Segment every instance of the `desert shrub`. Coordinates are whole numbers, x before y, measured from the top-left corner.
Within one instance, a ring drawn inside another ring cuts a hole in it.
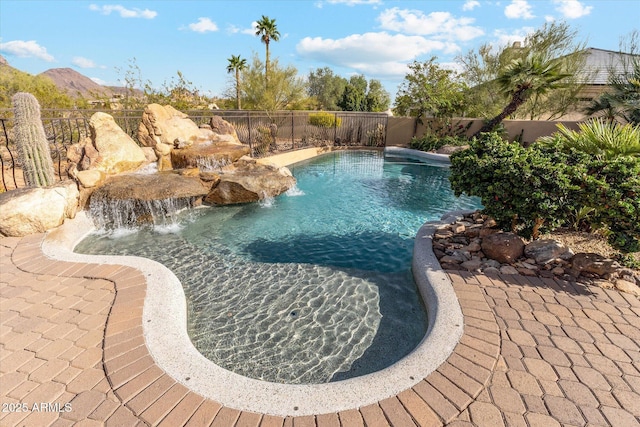
[[[336,127],[340,127],[342,119],[338,117],[334,114],[326,112],[310,113],[308,117],[308,122],[310,125],[327,128]]]
[[[603,159],[613,159],[620,156],[640,156],[640,125],[622,124],[598,118],[579,124],[579,131],[571,130],[561,124],[557,125],[558,131],[550,136],[539,138],[535,143],[542,144],[559,144],[564,151],[575,149]]]
[[[480,139],[472,141],[470,149],[453,154],[450,179],[454,192],[458,195],[464,193],[481,198],[485,213],[493,217],[503,229],[509,229],[527,237],[537,238],[539,233],[575,223],[576,212],[582,211],[590,214],[580,219],[593,228],[604,227],[609,230],[609,241],[615,247],[628,252],[637,250],[640,237],[640,158],[625,156],[610,160],[599,159],[589,154],[572,149],[563,152],[561,145],[553,141],[543,144],[534,144],[528,148],[504,141],[498,134],[482,134]]]

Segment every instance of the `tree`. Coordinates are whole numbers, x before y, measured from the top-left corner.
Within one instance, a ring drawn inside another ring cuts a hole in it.
[[[477,132],[476,136],[483,132],[490,132],[507,117],[515,113],[520,106],[533,97],[540,96],[563,85],[562,80],[572,75],[563,72],[563,63],[558,60],[550,60],[539,54],[533,54],[523,58],[519,58],[515,60],[501,72],[496,81],[501,92],[509,98],[509,102],[500,113],[485,123],[481,129]]]
[[[500,113],[505,102],[509,102],[509,97],[501,91],[496,79],[515,60],[538,55],[561,62],[564,72],[571,75],[563,79],[563,86],[542,94],[537,94],[529,98],[515,112],[514,117],[520,118],[553,120],[564,115],[576,107],[579,101],[577,94],[583,88],[583,82],[588,75],[584,67],[586,58],[585,51],[585,43],[577,40],[578,32],[565,23],[556,21],[546,24],[525,37],[524,41],[500,48],[487,44],[482,45],[477,51],[471,51],[464,55],[455,58],[463,67],[462,76],[469,88],[465,93],[466,101],[465,115],[475,117],[493,117]]]
[[[427,61],[421,62],[415,61],[407,67],[411,70],[405,77],[399,88],[396,98],[394,109],[397,115],[416,117],[420,120],[426,113],[437,118],[446,118],[462,112],[464,104],[463,94],[466,87],[458,78],[454,71],[441,68],[436,62],[437,57],[433,57]]]
[[[246,108],[260,110],[271,111],[283,109],[294,109],[305,98],[306,86],[304,80],[298,76],[297,70],[294,66],[280,67],[277,59],[271,62],[271,76],[268,88],[265,91],[265,76],[263,72],[264,65],[257,55],[254,55],[252,62],[242,73],[241,77],[243,82],[241,93]]]
[[[619,64],[610,64],[608,81],[610,89],[594,100],[584,111],[589,115],[603,115],[608,121],[620,120],[635,124],[640,124],[640,57],[639,53],[640,33],[636,29],[620,40]]]
[[[338,105],[342,100],[342,96],[348,83],[345,78],[335,75],[329,67],[323,67],[310,72],[308,78],[308,87],[307,92],[309,96],[315,99],[318,109],[332,111],[341,109]]]
[[[241,95],[240,97],[241,89],[241,85],[240,72],[247,68],[247,64],[246,59],[240,57],[240,55],[232,55],[228,60],[227,72],[230,73],[234,72],[235,74],[236,95],[237,105],[237,109],[240,110],[241,108]]]
[[[261,20],[257,22],[256,33],[257,36],[260,36],[261,40],[265,45],[266,50],[265,63],[265,81],[268,85],[269,81],[270,60],[269,49],[269,45],[271,40],[275,41],[279,41],[280,35],[275,22],[275,19],[271,19],[263,14]]]
[[[350,78],[349,82],[345,87],[339,106],[343,111],[366,111],[366,97],[367,83],[366,78],[362,75],[355,75]]]
[[[381,112],[385,111],[389,108],[390,102],[390,96],[388,92],[384,89],[380,81],[375,79],[370,79],[368,87],[368,91],[365,100],[366,107],[366,111],[373,112]]]

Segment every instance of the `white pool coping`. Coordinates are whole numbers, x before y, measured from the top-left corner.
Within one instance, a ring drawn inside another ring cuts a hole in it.
[[[383,370],[363,376],[325,384],[299,385],[278,384],[248,378],[222,368],[200,354],[192,344],[187,333],[187,311],[185,295],[181,283],[171,271],[157,262],[139,257],[86,255],[74,253],[73,248],[93,230],[93,223],[82,211],[76,217],[49,233],[43,243],[42,250],[48,257],[62,261],[126,265],[140,270],[147,278],[147,292],[144,304],[142,324],[147,347],[156,364],[178,382],[200,395],[235,409],[279,416],[300,416],[327,413],[359,408],[396,395],[412,387],[433,372],[449,357],[463,334],[463,314],[448,276],[442,270],[432,250],[432,237],[437,227],[460,218],[460,213],[449,214],[440,221],[428,222],[421,227],[415,239],[412,267],[414,278],[427,309],[428,330],[420,344],[407,356]]]

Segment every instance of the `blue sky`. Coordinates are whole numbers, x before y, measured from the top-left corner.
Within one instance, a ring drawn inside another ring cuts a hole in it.
[[[134,57],[144,79],[158,87],[174,78],[178,70],[202,92],[214,96],[221,96],[232,81],[226,71],[227,57],[239,55],[250,60],[255,53],[264,60],[264,46],[256,35],[253,26],[263,14],[275,20],[282,38],[270,44],[272,58],[277,57],[281,65],[294,65],[302,77],[318,68],[329,67],[345,78],[357,73],[380,80],[393,98],[407,71],[406,65],[414,60],[424,61],[435,55],[441,64],[452,64],[457,56],[486,42],[498,45],[520,40],[529,32],[552,20],[567,21],[591,47],[616,50],[621,37],[640,27],[640,0],[506,0],[496,1],[456,0],[450,1],[351,0],[155,1],[56,1],[0,0],[0,53],[16,68],[34,74],[53,68],[70,67],[102,84],[121,85],[125,71]]]

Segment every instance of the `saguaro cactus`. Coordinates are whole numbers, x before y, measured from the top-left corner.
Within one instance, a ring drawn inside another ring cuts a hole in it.
[[[39,103],[35,97],[28,93],[17,93],[12,97],[15,119],[15,139],[23,169],[26,184],[30,187],[40,187],[54,184],[54,169],[50,150],[41,119]]]

